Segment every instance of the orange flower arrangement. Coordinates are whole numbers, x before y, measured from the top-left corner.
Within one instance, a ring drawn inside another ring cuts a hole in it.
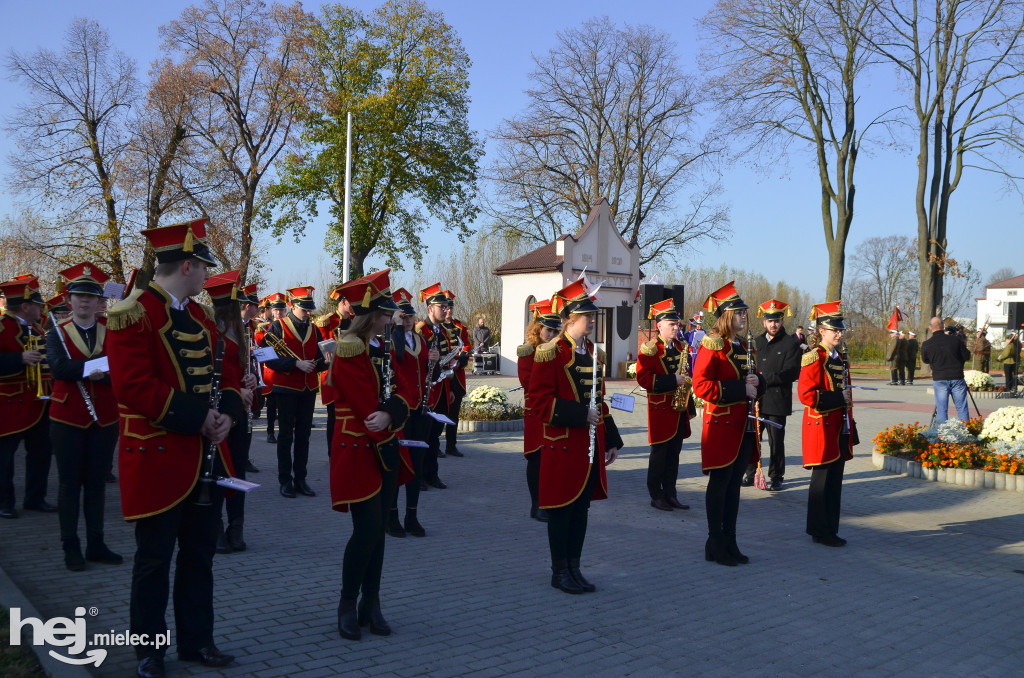
[[[884,454],[894,454],[903,450],[918,451],[924,450],[929,443],[920,435],[925,429],[918,420],[911,424],[898,424],[879,432],[873,440],[874,448]]]

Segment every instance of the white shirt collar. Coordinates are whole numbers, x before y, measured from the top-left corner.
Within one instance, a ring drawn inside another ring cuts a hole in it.
[[[187,304],[188,304],[190,300],[187,296],[182,300],[180,300],[167,290],[164,290],[167,295],[171,300],[170,307],[174,310],[185,310]]]

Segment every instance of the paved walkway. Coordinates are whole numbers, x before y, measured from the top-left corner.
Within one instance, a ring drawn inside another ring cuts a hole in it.
[[[815,546],[803,531],[808,473],[799,467],[799,417],[790,420],[786,490],[777,494],[744,488],[739,518],[739,542],[752,564],[729,569],[703,561],[705,479],[699,471],[699,433],[684,446],[679,477],[680,499],[693,510],[665,513],[649,508],[645,487],[647,453],[644,398],[633,415],[616,414],[628,448],[609,472],[611,499],[593,504],[582,566],[598,593],[572,597],[550,588],[545,526],[529,519],[520,434],[462,434],[460,447],[467,457],[441,460],[441,475],[450,489],[423,493],[420,511],[427,538],[387,539],[382,606],[395,634],[350,642],[338,638],[335,621],[343,549],[351,529],[349,516],[330,511],[323,410],[318,410],[309,480],[319,497],[284,499],[276,491],[273,450],[257,431],[253,454],[265,487],[251,495],[247,507],[247,553],[216,557],[217,645],[239,657],[236,665],[219,672],[178,662],[171,651],[167,663],[170,675],[343,676],[585,675],[590,676],[763,676],[1017,675],[1024,657],[1019,638],[1024,570],[1024,495],[931,483],[882,473],[870,465],[870,440],[880,428],[921,417],[905,406],[931,414],[925,383],[914,387],[882,387],[856,409],[863,443],[846,469],[841,534],[850,541],[844,550]],[[132,529],[119,519],[117,488],[108,490],[108,542],[129,559],[123,566],[92,566],[84,573],[68,573],[63,566],[55,516],[29,513],[16,521],[0,521],[0,565],[44,618],[73,615],[75,606],[96,606],[99,615],[88,619],[89,633],[127,630]],[[95,676],[132,676],[134,656],[129,648],[113,647]],[[510,378],[480,377],[470,383],[512,386]],[[984,411],[1010,403],[978,401]],[[614,390],[627,392],[632,384],[618,382]],[[56,469],[49,497],[55,502]]]

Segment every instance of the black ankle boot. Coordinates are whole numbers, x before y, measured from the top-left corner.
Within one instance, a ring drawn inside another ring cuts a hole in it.
[[[551,586],[571,594],[581,594],[585,591],[573,577],[568,567],[567,561],[566,560],[553,561],[552,572]]]
[[[229,524],[225,534],[226,539],[231,551],[244,551],[248,548],[243,538],[244,519],[238,518],[233,521]]]
[[[217,539],[215,549],[215,553],[220,554],[231,554],[231,548],[227,540],[226,532],[222,532]]]
[[[358,622],[360,626],[368,626],[371,633],[375,635],[386,636],[391,635],[391,629],[387,621],[383,618],[380,606],[379,597],[375,595],[371,596],[364,595],[359,604],[358,609]]]
[[[714,561],[721,565],[732,566],[737,566],[737,561],[727,550],[725,537],[720,536],[709,536],[705,546],[705,559],[708,561]]]
[[[397,509],[390,509],[389,516],[385,530],[387,534],[393,537],[402,538],[406,537],[406,532],[398,518],[398,514]]]
[[[426,533],[425,530],[418,521],[416,509],[414,508],[408,508],[405,515],[404,528],[406,533],[416,537],[425,537]]]
[[[750,562],[749,558],[740,552],[737,545],[735,534],[725,534],[725,547],[728,554],[739,564],[747,564]]]
[[[86,570],[85,560],[82,554],[79,539],[76,537],[61,540],[64,553],[64,561],[67,569],[76,572]]]
[[[580,559],[568,559],[568,568],[572,577],[584,592],[596,592],[596,586],[591,583],[585,578],[580,569]]]
[[[111,551],[104,542],[102,536],[89,538],[85,554],[85,559],[90,562],[94,562],[104,564],[118,565],[123,563],[123,557],[120,555]]]
[[[338,613],[338,630],[340,635],[344,638],[351,640],[359,640],[361,637],[361,630],[359,626],[355,600],[348,600],[342,597],[339,602]]]

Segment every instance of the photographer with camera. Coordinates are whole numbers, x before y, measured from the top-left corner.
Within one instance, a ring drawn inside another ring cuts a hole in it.
[[[960,326],[952,325],[944,329],[942,321],[939,317],[933,317],[929,323],[929,328],[933,335],[921,345],[921,362],[931,364],[936,405],[935,420],[938,424],[947,420],[949,396],[952,395],[958,418],[965,423],[970,419],[967,402],[967,387],[964,377],[963,364],[972,357],[966,345],[966,338]]]

